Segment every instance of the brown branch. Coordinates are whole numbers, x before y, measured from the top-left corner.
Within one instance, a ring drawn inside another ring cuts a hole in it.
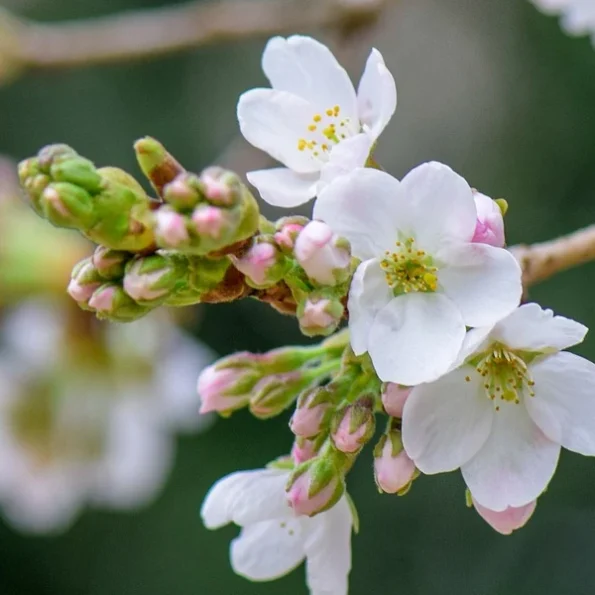
[[[567,235],[550,241],[527,246],[523,245],[512,247],[511,251],[521,265],[523,272],[523,284],[525,289],[566,270],[595,260],[595,224]]]
[[[148,58],[220,42],[233,41],[254,37],[321,27],[343,27],[373,18],[384,4],[384,0],[222,0],[207,2],[194,2],[161,8],[129,12],[101,18],[46,25],[23,21],[17,24],[14,44],[19,59],[25,67],[41,69],[74,67]]]

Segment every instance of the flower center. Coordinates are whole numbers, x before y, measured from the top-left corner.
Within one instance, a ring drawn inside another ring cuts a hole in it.
[[[483,386],[486,396],[496,403],[506,402],[519,404],[522,396],[527,395],[531,397],[536,396],[533,388],[535,384],[529,370],[527,363],[521,355],[496,342],[488,352],[482,354],[470,362],[475,367],[483,379]],[[499,411],[499,403],[495,408]]]
[[[307,131],[305,135],[298,139],[297,146],[298,150],[310,152],[313,158],[324,161],[328,160],[328,156],[334,145],[353,135],[350,117],[341,117],[341,110],[340,106],[336,105],[320,113],[316,113],[307,127]]]
[[[409,238],[396,242],[396,251],[385,251],[385,258],[379,263],[385,274],[386,282],[393,290],[395,296],[412,292],[433,292],[437,289],[438,279],[436,273],[438,269],[433,264],[433,259],[424,251],[415,246],[415,238]]]

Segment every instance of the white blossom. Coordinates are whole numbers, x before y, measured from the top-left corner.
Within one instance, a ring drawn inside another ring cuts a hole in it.
[[[533,303],[518,308],[509,316],[492,327],[474,329],[468,333],[460,358],[462,365],[435,382],[415,387],[406,402],[403,417],[403,440],[406,451],[421,471],[428,474],[450,471],[459,468],[475,502],[492,511],[499,512],[528,505],[545,490],[556,469],[561,446],[584,455],[595,456],[595,364],[563,350],[582,341],[587,331],[583,324],[558,316]]]
[[[522,289],[520,267],[512,255],[503,249],[472,241],[476,227],[477,211],[472,191],[466,181],[446,166],[438,163],[427,163],[416,168],[401,181],[375,169],[359,169],[337,179],[322,192],[314,208],[314,217],[328,223],[337,233],[350,241],[353,255],[362,261],[352,280],[348,303],[351,344],[356,355],[369,352],[378,375],[382,380],[409,386],[434,380],[447,372],[456,360],[465,336],[465,328],[490,325],[512,312],[519,303]]]
[[[562,28],[567,34],[577,36],[590,35],[593,42],[595,45],[595,1],[591,0],[531,0],[532,3],[544,13],[550,15],[559,15]]]
[[[231,474],[216,482],[207,495],[202,507],[201,514],[205,525],[210,529],[216,529],[232,522],[242,527],[240,535],[230,545],[231,564],[236,573],[252,581],[263,581],[274,580],[290,572],[306,560],[306,579],[311,595],[348,595],[348,576],[351,565],[351,548],[352,514],[345,496],[333,508],[314,517],[296,516],[287,503],[285,487],[289,477],[289,471],[276,469],[262,469]]]
[[[254,89],[242,94],[238,104],[238,119],[242,133],[249,142],[282,163],[286,167],[248,172],[247,178],[258,190],[264,200],[276,206],[293,207],[306,202],[315,196],[323,185],[335,177],[365,164],[374,143],[386,126],[395,110],[397,98],[394,80],[378,51],[372,50],[356,93],[348,75],[327,47],[309,37],[293,36],[288,38],[276,37],[269,41],[263,54],[262,67],[271,85],[272,89]]]

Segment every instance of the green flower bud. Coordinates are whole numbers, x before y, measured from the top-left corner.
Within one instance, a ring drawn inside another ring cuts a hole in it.
[[[149,180],[159,196],[163,196],[165,186],[173,181],[177,176],[185,171],[184,169],[159,141],[150,137],[145,137],[137,141],[134,146],[138,162],[144,174]]]
[[[49,184],[42,193],[39,201],[39,205],[45,218],[53,224],[59,227],[77,229],[84,229],[92,226],[97,221],[93,206],[93,199],[86,190],[67,182],[57,182]]]
[[[108,280],[114,280],[121,279],[124,275],[126,263],[130,260],[131,256],[129,252],[113,250],[104,246],[98,246],[95,251],[92,258],[93,264],[103,279]]]
[[[101,178],[92,162],[82,157],[77,156],[64,160],[59,160],[53,163],[50,168],[50,174],[53,179],[58,182],[67,182],[79,186],[92,194],[99,192],[101,188]]]

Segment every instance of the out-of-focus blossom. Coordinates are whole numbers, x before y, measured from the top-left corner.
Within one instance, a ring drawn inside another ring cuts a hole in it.
[[[595,45],[595,2],[592,0],[529,0],[539,9],[546,14],[560,16],[560,22],[563,29],[568,35],[579,36],[590,35],[593,42]]]

